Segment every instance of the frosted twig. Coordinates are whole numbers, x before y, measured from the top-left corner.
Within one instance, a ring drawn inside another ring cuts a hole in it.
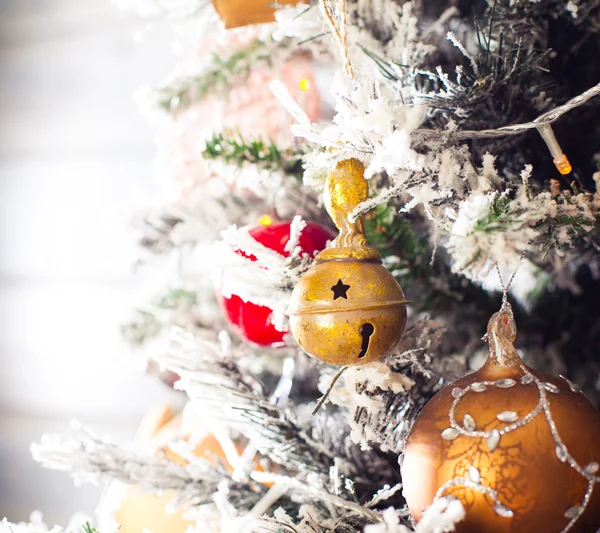
[[[291,96],[288,90],[282,82],[278,80],[273,80],[269,85],[270,90],[295,120],[302,126],[309,127],[311,123],[310,119],[306,113]]]
[[[479,69],[475,60],[471,54],[466,50],[462,43],[458,40],[453,32],[449,31],[447,34],[447,39],[462,53],[464,57],[468,59],[473,70],[473,71],[477,77],[480,77]]]
[[[73,433],[71,437],[62,437],[54,435],[44,435],[41,442],[31,445],[33,458],[45,467],[70,472],[77,482],[97,482],[103,480],[116,479],[126,484],[136,484],[146,490],[153,491],[173,490],[177,492],[173,506],[198,505],[212,503],[212,496],[221,481],[227,480],[228,474],[206,461],[201,461],[183,466],[171,461],[161,454],[142,456],[126,449],[112,444],[96,436],[88,429],[74,421],[72,425]],[[241,496],[244,507],[252,507],[260,497],[255,490],[246,484],[229,481],[229,491],[236,491]]]
[[[317,414],[324,404],[332,390],[334,386],[337,381],[348,367],[343,365],[334,376],[329,384],[328,388],[324,394],[319,400],[315,408],[312,413],[313,417]]]
[[[333,455],[330,449],[315,440],[310,426],[298,419],[293,411],[269,400],[261,386],[247,373],[243,373],[235,354],[225,356],[218,353],[210,343],[182,336],[181,340],[175,339],[168,350],[155,356],[159,364],[177,373],[181,378],[177,386],[186,392],[190,400],[199,402],[205,409],[209,406],[213,415],[223,427],[244,427],[244,434],[262,455],[288,467],[306,471],[321,472],[328,469],[333,460]],[[288,386],[293,368],[290,361],[284,371],[288,377],[282,387]],[[270,400],[277,399],[274,395]],[[279,389],[277,397],[281,394]]]
[[[402,489],[403,486],[400,482],[392,487],[386,485],[374,495],[373,499],[368,503],[366,505],[367,508],[371,508],[390,498],[395,494]]]

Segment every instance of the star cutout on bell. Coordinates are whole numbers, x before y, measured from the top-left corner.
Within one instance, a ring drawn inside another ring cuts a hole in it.
[[[350,288],[350,285],[347,285],[343,283],[341,279],[338,279],[338,281],[335,285],[331,287],[331,289],[334,293],[334,301],[338,298],[342,298],[347,299],[347,292]]]

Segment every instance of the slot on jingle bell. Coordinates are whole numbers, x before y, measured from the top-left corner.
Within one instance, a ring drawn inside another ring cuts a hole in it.
[[[405,296],[398,282],[382,264],[381,256],[375,249],[368,247],[365,239],[363,216],[358,217],[353,223],[349,219],[349,214],[368,197],[367,183],[364,177],[364,165],[355,158],[338,162],[336,169],[328,174],[324,196],[327,210],[340,232],[331,247],[319,253],[315,259],[315,265],[304,274],[294,289],[287,312],[291,333],[302,348],[310,355],[327,363],[339,365],[355,365],[368,363],[379,359],[388,353],[398,343],[405,329],[407,316]]]

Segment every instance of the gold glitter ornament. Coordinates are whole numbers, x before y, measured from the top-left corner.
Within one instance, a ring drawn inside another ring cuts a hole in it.
[[[340,232],[331,247],[317,254],[315,265],[304,274],[294,289],[287,312],[289,317],[291,333],[303,349],[310,355],[327,363],[339,365],[354,365],[367,363],[380,359],[398,343],[405,329],[407,315],[405,298],[399,283],[381,263],[381,257],[376,250],[366,245],[362,215],[351,223],[348,216],[359,204],[368,198],[367,182],[364,177],[364,165],[355,158],[338,162],[336,169],[328,174],[324,195],[327,210]]]
[[[489,358],[481,369],[458,380],[441,391],[426,405],[409,434],[402,463],[403,493],[414,520],[419,521],[423,510],[441,496],[455,496],[465,505],[466,517],[456,528],[456,533],[560,533],[597,533],[600,523],[600,415],[572,382],[530,368],[524,364],[513,346],[516,328],[510,305],[505,302],[501,310],[493,315],[488,326]]]

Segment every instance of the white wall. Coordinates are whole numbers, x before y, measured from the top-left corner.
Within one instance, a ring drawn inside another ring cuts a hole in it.
[[[163,385],[139,372],[140,363],[120,341],[119,326],[135,301],[137,284],[131,270],[134,253],[132,233],[127,231],[132,207],[150,186],[154,149],[151,131],[132,103],[131,95],[139,83],[161,79],[173,61],[168,51],[170,39],[164,31],[148,35],[145,42],[137,45],[131,35],[146,24],[134,16],[125,16],[106,0],[3,0],[0,9],[0,517],[23,521],[33,509],[41,509],[49,522],[64,522],[77,510],[92,512],[99,489],[86,488],[77,493],[66,474],[46,471],[32,461],[27,447],[45,431],[66,431],[68,421],[73,415],[103,432],[108,429],[122,439],[130,438],[143,411],[165,398]]]

